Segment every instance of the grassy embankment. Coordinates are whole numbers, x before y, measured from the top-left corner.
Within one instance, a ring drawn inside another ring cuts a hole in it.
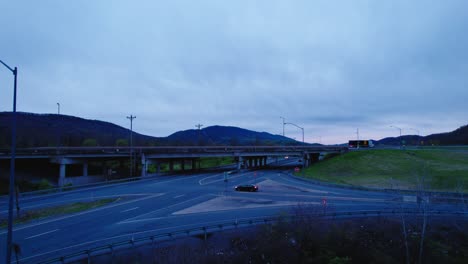
[[[121,198],[107,198],[88,202],[79,202],[70,204],[51,207],[47,208],[28,210],[24,211],[20,211],[20,216],[14,219],[14,224],[21,224],[29,222],[33,220],[43,219],[50,217],[63,215],[75,213],[97,208],[116,201]],[[0,228],[4,228],[7,227],[7,219],[0,219]]]
[[[468,151],[438,149],[426,150],[367,150],[353,151],[318,162],[305,170],[304,175],[309,178],[341,184],[369,187],[380,188],[417,189],[420,185],[417,183],[424,181],[426,190],[441,191],[449,191],[453,192],[461,190],[468,193]],[[303,175],[302,171],[299,175]]]

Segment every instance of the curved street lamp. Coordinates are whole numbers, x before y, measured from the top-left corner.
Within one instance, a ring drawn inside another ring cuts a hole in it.
[[[10,175],[9,190],[9,198],[8,221],[7,248],[6,257],[6,263],[11,263],[12,242],[13,208],[13,198],[15,178],[15,167],[16,145],[16,125],[17,121],[16,112],[17,76],[18,72],[17,67],[13,69],[6,64],[0,60],[1,65],[2,64],[12,72],[14,76],[14,81],[13,104],[12,132],[11,147]]]
[[[304,144],[304,128],[301,127],[293,123],[283,123],[286,124],[292,125],[302,130],[302,141]]]
[[[399,130],[399,137],[400,149],[402,146],[401,142],[402,128],[391,125],[390,127],[394,128]]]

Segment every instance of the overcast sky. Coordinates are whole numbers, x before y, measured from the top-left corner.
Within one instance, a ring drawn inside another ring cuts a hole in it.
[[[136,115],[133,128],[138,132],[155,136],[166,136],[179,130],[192,129],[198,122],[205,126],[226,125],[278,134],[282,134],[282,119],[304,127],[307,142],[340,143],[356,137],[356,128],[360,130],[360,137],[377,139],[400,134],[392,125],[402,128],[404,134],[427,134],[451,131],[468,123],[468,1],[461,0],[431,1],[272,1],[235,0],[231,1],[131,1],[51,0],[10,1],[2,0],[0,4],[0,59],[14,67],[18,65],[18,111],[41,113],[56,113],[58,101],[63,114],[107,121],[129,128],[128,114]],[[13,77],[3,66],[0,70],[0,111],[11,111]],[[301,131],[293,126],[287,125],[286,136],[301,140]]]

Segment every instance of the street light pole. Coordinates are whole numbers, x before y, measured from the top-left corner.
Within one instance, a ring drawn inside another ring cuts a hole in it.
[[[57,103],[58,109],[58,115],[60,115],[60,103]]]
[[[132,138],[133,130],[132,126],[133,120],[134,118],[135,120],[136,116],[131,115],[126,118],[129,119],[131,123],[130,130],[130,176],[133,177],[133,142]]]
[[[304,128],[301,127],[293,123],[283,123],[285,124],[289,124],[294,126],[302,130],[302,141],[304,144]]]
[[[9,194],[9,198],[8,221],[7,248],[6,257],[6,263],[11,263],[12,241],[12,237],[13,227],[12,229],[13,221],[13,205],[14,197],[15,175],[15,167],[16,145],[16,125],[17,121],[16,110],[17,81],[17,75],[18,71],[16,67],[13,69],[6,64],[0,60],[1,65],[2,64],[12,72],[14,76],[13,108],[12,128],[11,151],[10,171]]]
[[[389,127],[395,128],[399,130],[399,137],[400,149],[402,146],[401,141],[402,129],[399,127],[397,127],[392,125]]]

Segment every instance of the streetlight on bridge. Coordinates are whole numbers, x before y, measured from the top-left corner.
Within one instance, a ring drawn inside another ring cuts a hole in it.
[[[8,223],[7,246],[6,259],[6,263],[11,263],[12,239],[12,234],[13,228],[12,230],[13,220],[13,199],[14,195],[15,175],[15,167],[16,145],[16,125],[17,121],[16,110],[16,105],[17,83],[17,77],[18,71],[17,66],[13,69],[6,64],[0,60],[1,65],[2,64],[13,73],[14,77],[13,107],[12,129],[11,150],[10,172],[9,193]]]
[[[304,128],[301,127],[293,123],[287,122],[289,123],[283,123],[286,124],[292,125],[302,130],[302,141],[304,144]]]

